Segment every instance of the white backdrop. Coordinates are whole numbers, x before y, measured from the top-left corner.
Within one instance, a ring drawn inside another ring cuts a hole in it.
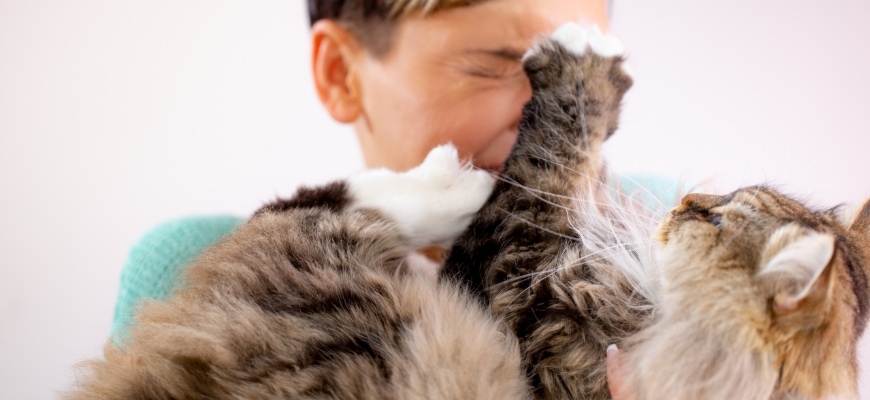
[[[321,182],[360,169],[361,163],[351,131],[330,121],[316,101],[308,70],[308,36],[304,2],[265,0],[0,0],[0,286],[0,399],[48,399],[72,380],[71,363],[98,355],[109,328],[119,272],[129,247],[148,229],[165,220],[184,215],[225,213],[245,215],[276,195],[290,193],[296,184]],[[870,143],[870,45],[870,3],[854,0],[819,2],[734,0],[719,6],[692,0],[655,1],[617,1],[612,26],[628,47],[637,83],[628,96],[621,130],[606,147],[613,167],[618,171],[654,173],[687,180],[714,178],[723,192],[741,183],[776,182],[822,206],[870,196],[867,172]]]

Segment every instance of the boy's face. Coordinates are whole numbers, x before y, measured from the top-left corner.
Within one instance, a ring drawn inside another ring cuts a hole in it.
[[[537,37],[548,34],[565,22],[576,21],[596,24],[607,31],[606,5],[604,0],[492,0],[473,6],[453,9],[422,18],[408,17],[398,24],[391,50],[380,58],[367,55],[358,63],[363,115],[354,123],[368,166],[404,170],[419,164],[432,147],[451,141],[459,150],[461,156],[472,160],[476,166],[499,171],[516,139],[523,104],[530,98],[531,90],[519,60]]]

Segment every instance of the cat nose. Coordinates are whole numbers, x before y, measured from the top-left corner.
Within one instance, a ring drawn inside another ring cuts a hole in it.
[[[681,206],[686,209],[697,209],[708,210],[719,205],[719,204],[723,196],[695,193],[689,194],[683,197]]]

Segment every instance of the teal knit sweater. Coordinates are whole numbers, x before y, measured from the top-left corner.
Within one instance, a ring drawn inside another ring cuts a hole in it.
[[[164,223],[144,235],[131,249],[126,263],[121,273],[119,290],[112,325],[112,335],[122,336],[125,330],[134,319],[137,306],[144,300],[149,299],[162,300],[167,298],[180,281],[184,267],[211,245],[215,243],[245,220],[232,216],[202,216],[184,218]]]
[[[201,216],[183,218],[162,224],[144,235],[132,248],[121,274],[119,289],[112,326],[112,333],[118,340],[122,339],[127,328],[134,320],[136,309],[146,299],[165,300],[179,283],[181,275],[185,267],[208,247],[215,243],[245,220],[234,216]],[[662,204],[668,207],[674,203],[679,187],[674,181],[648,176],[621,177],[621,192],[626,193],[635,193],[653,209]]]

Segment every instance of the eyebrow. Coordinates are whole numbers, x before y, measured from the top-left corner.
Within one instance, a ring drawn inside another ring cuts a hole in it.
[[[507,60],[513,61],[517,61],[521,60],[526,51],[519,50],[515,48],[499,48],[497,49],[480,49],[468,50],[467,53],[476,54],[480,54],[492,56]]]

